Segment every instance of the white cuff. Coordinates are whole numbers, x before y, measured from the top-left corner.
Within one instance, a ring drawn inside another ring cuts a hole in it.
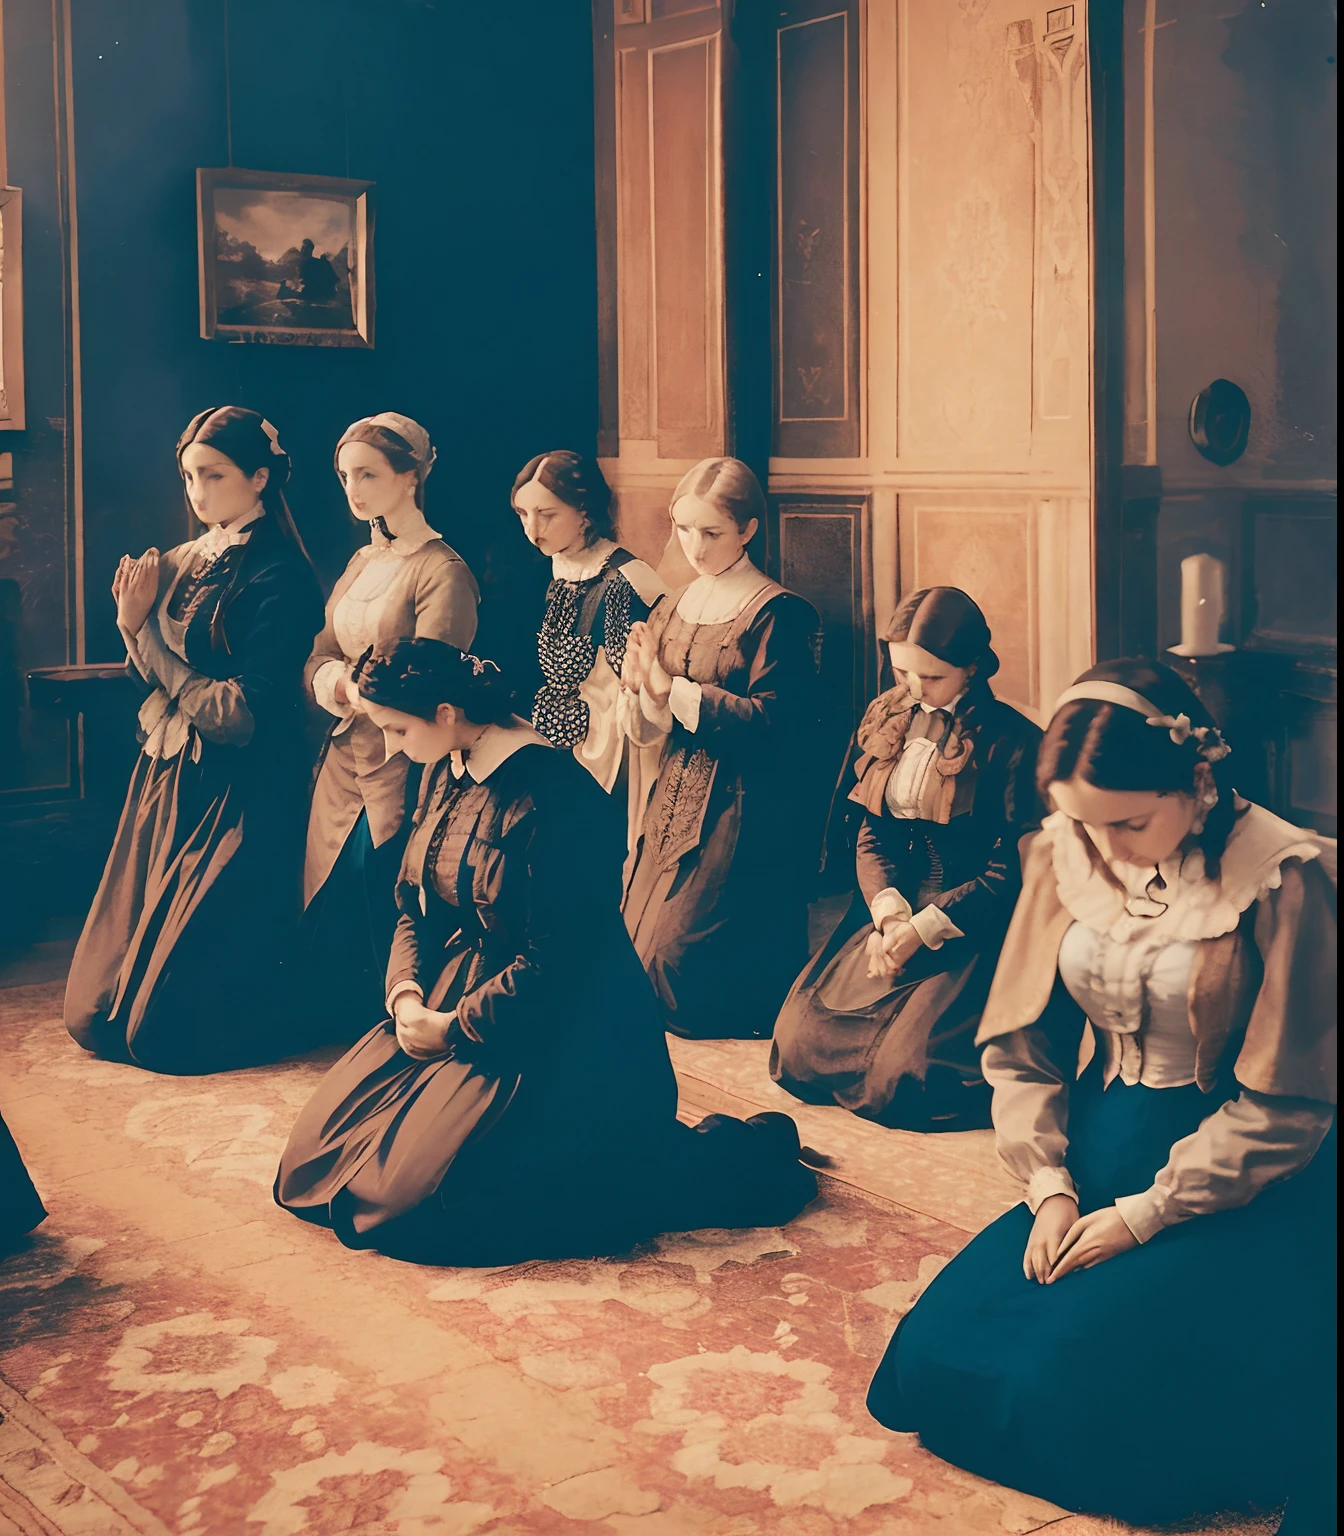
[[[908,919],[925,946],[931,949],[939,949],[946,940],[963,937],[963,933],[941,909],[933,905],[929,905]]]
[[[1114,1203],[1125,1224],[1138,1242],[1144,1244],[1169,1224],[1164,1215],[1161,1192],[1155,1186],[1139,1195],[1118,1197]]]
[[[1028,1182],[1024,1199],[1030,1211],[1034,1216],[1046,1199],[1057,1194],[1064,1194],[1077,1201],[1077,1187],[1068,1171],[1061,1166],[1045,1166],[1037,1169]]]
[[[670,699],[659,705],[654,702],[646,687],[640,689],[640,707],[645,719],[658,730],[665,734],[670,733],[673,725],[673,716]]]
[[[702,696],[702,686],[683,675],[672,678],[668,704],[671,712],[688,732],[695,733],[698,729]]]
[[[405,979],[395,984],[389,991],[385,1001],[389,1018],[395,1020],[394,1004],[397,998],[408,993],[413,994],[423,999],[424,995],[422,987],[415,981],[411,979]]]
[[[874,927],[880,930],[887,919],[894,918],[908,922],[913,914],[910,904],[898,889],[889,887],[880,891],[869,904],[869,908]]]
[[[335,691],[336,683],[348,677],[348,668],[343,660],[332,659],[323,664],[313,675],[312,689],[315,702],[327,712],[339,718],[347,718],[354,712],[349,704],[337,702]]]

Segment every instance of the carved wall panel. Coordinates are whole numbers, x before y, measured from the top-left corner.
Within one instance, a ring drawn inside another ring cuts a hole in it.
[[[701,457],[721,450],[723,385],[722,220],[718,156],[718,38],[712,37],[649,49],[648,116],[652,261],[655,430],[660,457]]]
[[[810,2],[781,8],[775,21],[776,113],[775,343],[776,452],[785,457],[846,458],[860,449],[859,338],[859,21],[857,0],[845,5]]]
[[[824,710],[843,739],[871,696],[875,678],[875,651],[870,642],[872,605],[867,504],[864,500],[817,498],[802,500],[784,498],[778,504],[778,576],[783,585],[807,598],[817,609],[823,622],[820,664]]]

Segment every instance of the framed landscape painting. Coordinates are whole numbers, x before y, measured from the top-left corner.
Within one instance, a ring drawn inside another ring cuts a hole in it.
[[[374,345],[373,235],[372,182],[243,170],[200,168],[197,173],[201,337],[227,341],[368,348]]]

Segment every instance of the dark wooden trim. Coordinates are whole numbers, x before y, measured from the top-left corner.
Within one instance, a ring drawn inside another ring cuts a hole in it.
[[[1093,354],[1094,637],[1098,660],[1125,654],[1153,654],[1156,646],[1156,583],[1155,530],[1158,500],[1146,485],[1130,507],[1122,472],[1124,393],[1124,157],[1123,6],[1118,2],[1089,6],[1088,33],[1091,104],[1094,329]]]
[[[614,458],[619,452],[619,330],[618,325],[617,142],[613,0],[592,0],[593,40],[594,132],[597,288],[598,413],[597,454]]]

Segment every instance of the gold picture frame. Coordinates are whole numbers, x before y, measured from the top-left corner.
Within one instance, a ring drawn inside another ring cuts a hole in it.
[[[273,344],[372,348],[374,344],[373,183],[353,179],[261,172],[230,167],[197,169],[200,334],[205,339]]]
[[[22,190],[4,186],[0,191],[0,431],[16,431],[25,429],[22,258]]]

